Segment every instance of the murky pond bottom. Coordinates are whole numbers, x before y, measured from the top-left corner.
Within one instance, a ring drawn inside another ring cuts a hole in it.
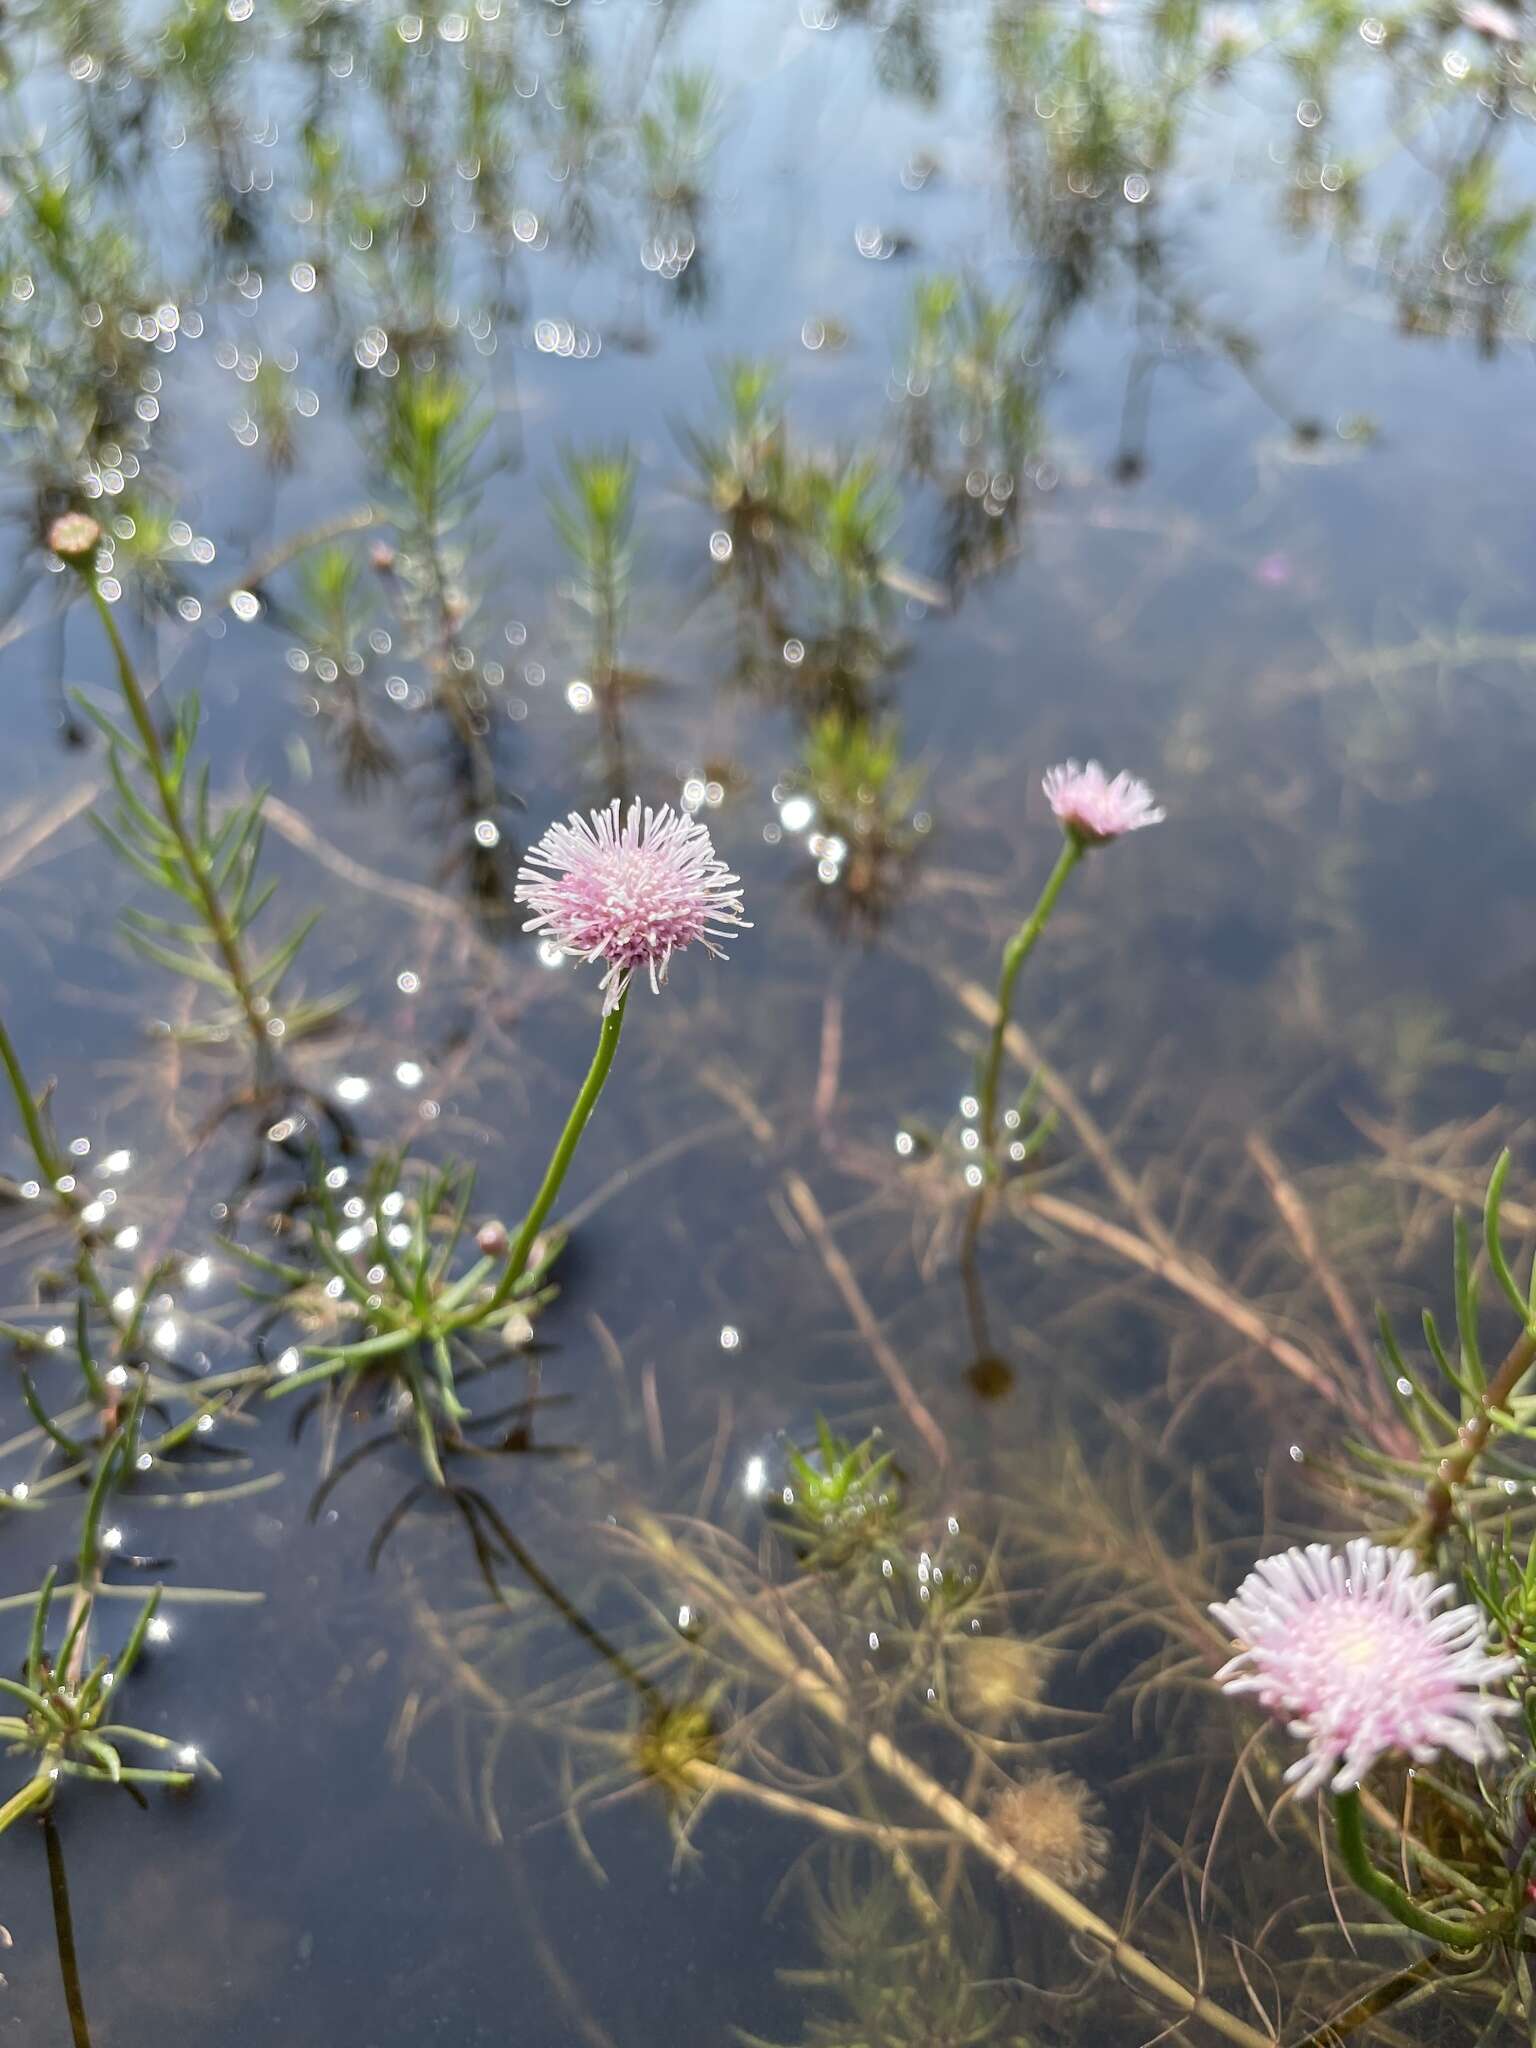
[[[338,0],[73,8],[42,0],[6,15],[0,216],[7,741],[0,865],[5,1383],[0,2038],[21,2043],[802,2043],[827,2048],[1190,2041],[1521,2041],[1529,1805],[1518,1763],[1407,1774],[1398,1742],[1366,1779],[1373,1839],[1453,1922],[1438,1948],[1356,1889],[1316,1800],[1280,1800],[1295,1744],[1211,1683],[1232,1645],[1211,1613],[1260,1556],[1315,1537],[1410,1540],[1519,1647],[1531,1484],[1503,1403],[1525,1367],[1495,1255],[1531,1232],[1530,454],[1527,28],[1518,12],[894,0],[498,0],[417,14]],[[683,821],[567,912],[530,931],[519,868],[553,822],[637,799]],[[1465,1251],[1460,1356],[1381,1352],[1374,1302],[1415,1338],[1423,1302],[1452,1328],[1451,1206],[1475,1210],[1507,1144],[1501,1235]],[[1062,829],[1041,778],[1088,758],[1146,780],[1167,817],[1144,831]],[[1000,1020],[997,976],[1065,846],[1070,869]],[[621,924],[639,964],[617,1032],[598,986]],[[701,889],[726,917],[713,960],[689,922]],[[1486,1329],[1490,1402],[1466,1339],[1475,1277]],[[1498,1926],[1458,1964],[1458,1924]]]

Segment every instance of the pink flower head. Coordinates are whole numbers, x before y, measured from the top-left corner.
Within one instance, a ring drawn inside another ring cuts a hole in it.
[[[525,924],[527,930],[545,929],[565,953],[587,961],[606,960],[604,1014],[618,1006],[636,969],[646,967],[654,990],[664,982],[671,955],[697,941],[715,958],[727,957],[714,942],[733,928],[745,928],[739,880],[715,854],[707,828],[695,818],[664,807],[656,811],[634,800],[622,820],[617,798],[605,809],[552,826],[528,855],[518,874],[513,897],[535,913]]]
[[[1412,1553],[1355,1539],[1341,1555],[1319,1543],[1260,1560],[1231,1601],[1213,1605],[1210,1612],[1237,1640],[1238,1652],[1215,1676],[1227,1692],[1250,1693],[1308,1747],[1284,1775],[1304,1797],[1328,1782],[1336,1793],[1354,1788],[1382,1754],[1399,1750],[1424,1763],[1446,1748],[1473,1764],[1497,1757],[1503,1748],[1496,1717],[1517,1711],[1512,1699],[1487,1697],[1481,1689],[1513,1673],[1519,1660],[1488,1654],[1483,1616],[1472,1604],[1446,1608],[1454,1590],[1418,1568]]]
[[[1110,781],[1097,761],[1089,761],[1085,767],[1071,760],[1050,769],[1042,779],[1046,797],[1065,830],[1086,846],[1104,845],[1125,834],[1162,821],[1165,816],[1147,785],[1122,770]]]

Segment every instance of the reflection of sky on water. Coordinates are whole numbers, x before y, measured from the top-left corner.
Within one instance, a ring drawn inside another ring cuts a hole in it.
[[[120,438],[11,477],[8,830],[23,848],[0,891],[5,1014],[56,1105],[122,1289],[152,1250],[183,1253],[147,1325],[157,1352],[223,1368],[250,1346],[222,1237],[248,1134],[218,1125],[219,1057],[171,1048],[185,993],[125,961],[113,921],[135,888],[87,838],[77,792],[100,775],[58,688],[110,683],[87,620],[57,624],[32,510],[64,469],[102,517],[162,517],[162,587],[138,645],[171,690],[199,689],[217,785],[271,781],[268,863],[288,902],[324,906],[306,984],[358,999],[307,1069],[370,1135],[475,1164],[477,1217],[514,1216],[586,1054],[592,986],[499,914],[486,877],[549,818],[597,797],[606,686],[545,502],[565,451],[630,444],[639,494],[622,636],[626,762],[648,793],[698,811],[745,882],[755,928],[727,969],[680,961],[663,1006],[644,994],[566,1204],[581,1220],[541,1335],[542,1440],[573,1456],[505,1459],[492,1490],[533,1551],[628,1644],[649,1610],[707,1647],[712,1618],[689,1587],[612,1564],[597,1538],[608,1498],[700,1515],[756,1553],[818,1414],[899,1437],[902,1421],[786,1175],[802,1176],[863,1297],[954,1444],[954,1495],[922,1512],[1021,1494],[1060,1420],[1042,1385],[1098,1400],[1130,1405],[1151,1442],[1176,1414],[1245,1542],[1266,1436],[1315,1441],[1315,1413],[1234,1395],[1231,1333],[1059,1231],[993,1238],[985,1277],[1013,1372],[1008,1400],[979,1401],[949,1251],[977,1149],[964,981],[983,984],[1052,847],[1038,773],[1070,751],[1145,772],[1171,821],[1083,874],[1020,1011],[1171,1226],[1235,1286],[1302,1323],[1321,1317],[1243,1161],[1242,1134],[1264,1123],[1322,1208],[1354,1285],[1414,1292],[1433,1230],[1392,1266],[1404,1217],[1371,1170],[1381,1145],[1484,1114],[1517,1140],[1527,1108],[1529,777],[1519,738],[1529,634],[1524,260],[1484,277],[1520,191],[1523,88],[1509,80],[1499,179],[1468,183],[1495,38],[1306,21],[1220,77],[1246,14],[1157,42],[1134,10],[589,4],[496,11],[467,16],[325,11],[272,62],[265,9],[191,10],[212,36],[247,37],[213,86],[190,58],[133,130],[142,82],[42,62],[21,95],[96,228],[121,215],[149,251],[133,271]],[[718,1804],[677,1855],[654,1787],[601,1808],[584,1853],[549,1748],[524,1730],[502,1751],[494,1847],[466,1790],[490,1716],[424,1652],[420,1615],[458,1616],[481,1596],[459,1533],[429,1512],[405,1521],[370,1577],[367,1543],[413,1476],[402,1456],[371,1460],[306,1521],[321,1441],[266,1418],[249,1448],[282,1489],[184,1518],[123,1505],[111,1548],[174,1557],[173,1581],[267,1591],[262,1610],[170,1609],[142,1677],[141,1713],[219,1761],[224,1781],[150,1813],[81,1797],[64,1813],[85,1979],[103,2038],[377,2043],[577,2039],[559,1972],[620,2043],[803,2031],[811,2005],[773,1967],[816,1960],[777,1887],[806,1839],[787,1819]],[[720,364],[742,354],[773,362],[789,441],[838,477],[864,452],[895,488],[880,565],[750,563],[684,444],[718,429]],[[488,405],[430,642],[383,448],[392,392],[414,356],[463,371]],[[29,2041],[60,2027],[41,1848],[11,1838],[2,2024]],[[7,330],[45,320],[89,348],[105,313],[26,257],[13,193]],[[355,564],[356,635],[333,648],[286,543],[326,523]],[[592,1651],[529,1626],[498,1651],[497,1685],[585,1684]],[[885,809],[836,782],[848,725],[894,720],[899,769]],[[1118,65],[1101,162],[1060,147],[1074,64]],[[1088,1719],[1069,1766],[1102,1786],[1154,1760],[1116,1719]],[[711,73],[699,150],[644,133],[681,69]],[[336,739],[348,686],[397,767],[345,788]],[[914,341],[914,291],[941,272],[980,290],[929,356]],[[11,1517],[8,1587],[32,1584],[65,1541],[43,1514]],[[1110,1816],[1120,1858],[1195,1795],[1152,1788]],[[129,168],[120,187],[86,169],[85,107]],[[429,707],[459,654],[473,694],[462,730]],[[1062,1679],[1061,1711],[1096,1716],[1114,1675]],[[125,621],[147,571],[120,530],[112,566]],[[216,247],[208,135],[226,149],[226,241]],[[254,1141],[261,1160],[307,1133],[289,1109]],[[895,1638],[873,1606],[845,1618],[872,1655]],[[364,1247],[368,1205],[339,1180],[343,1230]],[[35,1257],[21,1184],[13,1293]],[[1038,1144],[1052,1173],[1080,1156],[1056,1130]],[[988,1908],[1027,1976],[1031,1937]]]

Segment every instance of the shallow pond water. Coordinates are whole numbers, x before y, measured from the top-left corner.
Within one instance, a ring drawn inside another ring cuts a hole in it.
[[[141,1590],[164,1584],[130,1718],[222,1776],[135,1802],[84,1780],[0,1835],[0,2041],[189,2044],[1091,2043],[1311,2037],[1401,1955],[1341,1934],[1305,1823],[1261,1826],[1262,1771],[1217,1824],[1247,1730],[1207,1683],[1221,1640],[1205,1614],[1269,1540],[1349,1523],[1318,1477],[1351,1435],[1396,1442],[1372,1359],[1371,1305],[1444,1300],[1450,1215],[1508,1142],[1524,1199],[1531,1117],[1530,366],[1531,96],[1518,14],[1069,0],[482,0],[465,12],[308,0],[79,7],[32,0],[1,21],[0,398],[6,424],[0,1013],[78,1187],[51,1203],[17,1117],[6,1125],[5,1670],[20,1669],[37,1585],[77,1556],[85,1488],[23,1401],[81,1424],[74,1299],[85,1246],[97,1344],[201,1430],[113,1475],[98,1532],[93,1652],[118,1657]],[[563,1191],[549,1297],[465,1395],[477,1421],[434,1487],[406,1402],[367,1379],[266,1398],[348,1334],[334,1256],[417,1208],[429,1168],[468,1165],[468,1230],[518,1221],[592,1054],[598,982],[525,933],[510,894],[520,856],[554,818],[633,794],[696,812],[741,880],[752,930],[632,995],[616,1069]],[[103,527],[90,570],[159,714],[196,694],[213,824],[266,788],[258,958],[321,913],[251,1036],[218,989],[168,968],[155,889],[89,823],[118,816],[98,714],[126,716],[103,622],[44,536],[72,508]],[[1168,820],[1086,859],[1021,983],[1007,1059],[1011,1174],[962,1260],[976,1167],[976,1074],[1002,949],[1060,846],[1040,776],[1074,754],[1147,777]],[[1474,2039],[1500,2018],[1475,1994],[1357,2016],[1350,2039]],[[814,1540],[797,1514],[843,1455],[852,1489]],[[308,1263],[289,1295],[236,1248]],[[1020,1844],[1051,1896],[996,1862],[1000,1835]]]

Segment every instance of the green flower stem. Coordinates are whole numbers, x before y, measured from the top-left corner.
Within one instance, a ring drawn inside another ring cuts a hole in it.
[[[598,1044],[590,1068],[547,1166],[541,1185],[507,1257],[507,1265],[487,1307],[487,1314],[503,1305],[510,1297],[525,1270],[535,1240],[557,1196],[569,1166],[603,1088],[617,1050],[627,1004],[627,989],[614,1008],[603,1017]]]
[[[1357,1887],[1386,1909],[1399,1923],[1430,1940],[1461,1950],[1480,1948],[1499,1933],[1503,1917],[1485,1917],[1469,1924],[1450,1920],[1421,1908],[1400,1886],[1373,1865],[1366,1842],[1359,1791],[1355,1789],[1334,1796],[1333,1804],[1339,1844],[1348,1873]]]
[[[980,1089],[980,1131],[984,1163],[990,1166],[997,1135],[997,1100],[1006,1029],[1011,1017],[1014,989],[1021,970],[1044,930],[1067,879],[1086,849],[1077,835],[1069,832],[1064,838],[1062,850],[1031,914],[1009,941],[1003,954],[995,1014]]]
[[[208,863],[183,814],[180,793],[174,781],[142,685],[112,612],[89,569],[81,573],[114,655],[122,693],[153,778],[161,810],[199,896],[207,923],[253,1039],[259,1076],[266,1076],[273,1058],[272,1042],[266,1028],[265,1010],[254,989],[232,925],[215,886]]]
[[[981,1231],[990,1192],[989,1180],[996,1166],[999,1083],[1007,1030],[1018,976],[1045,928],[1068,877],[1087,850],[1087,843],[1075,832],[1067,830],[1059,857],[1030,915],[1005,946],[989,1043],[980,1081],[979,1115],[981,1179],[966,1213],[959,1259],[971,1329],[978,1359],[988,1358],[993,1349],[977,1260]]]

